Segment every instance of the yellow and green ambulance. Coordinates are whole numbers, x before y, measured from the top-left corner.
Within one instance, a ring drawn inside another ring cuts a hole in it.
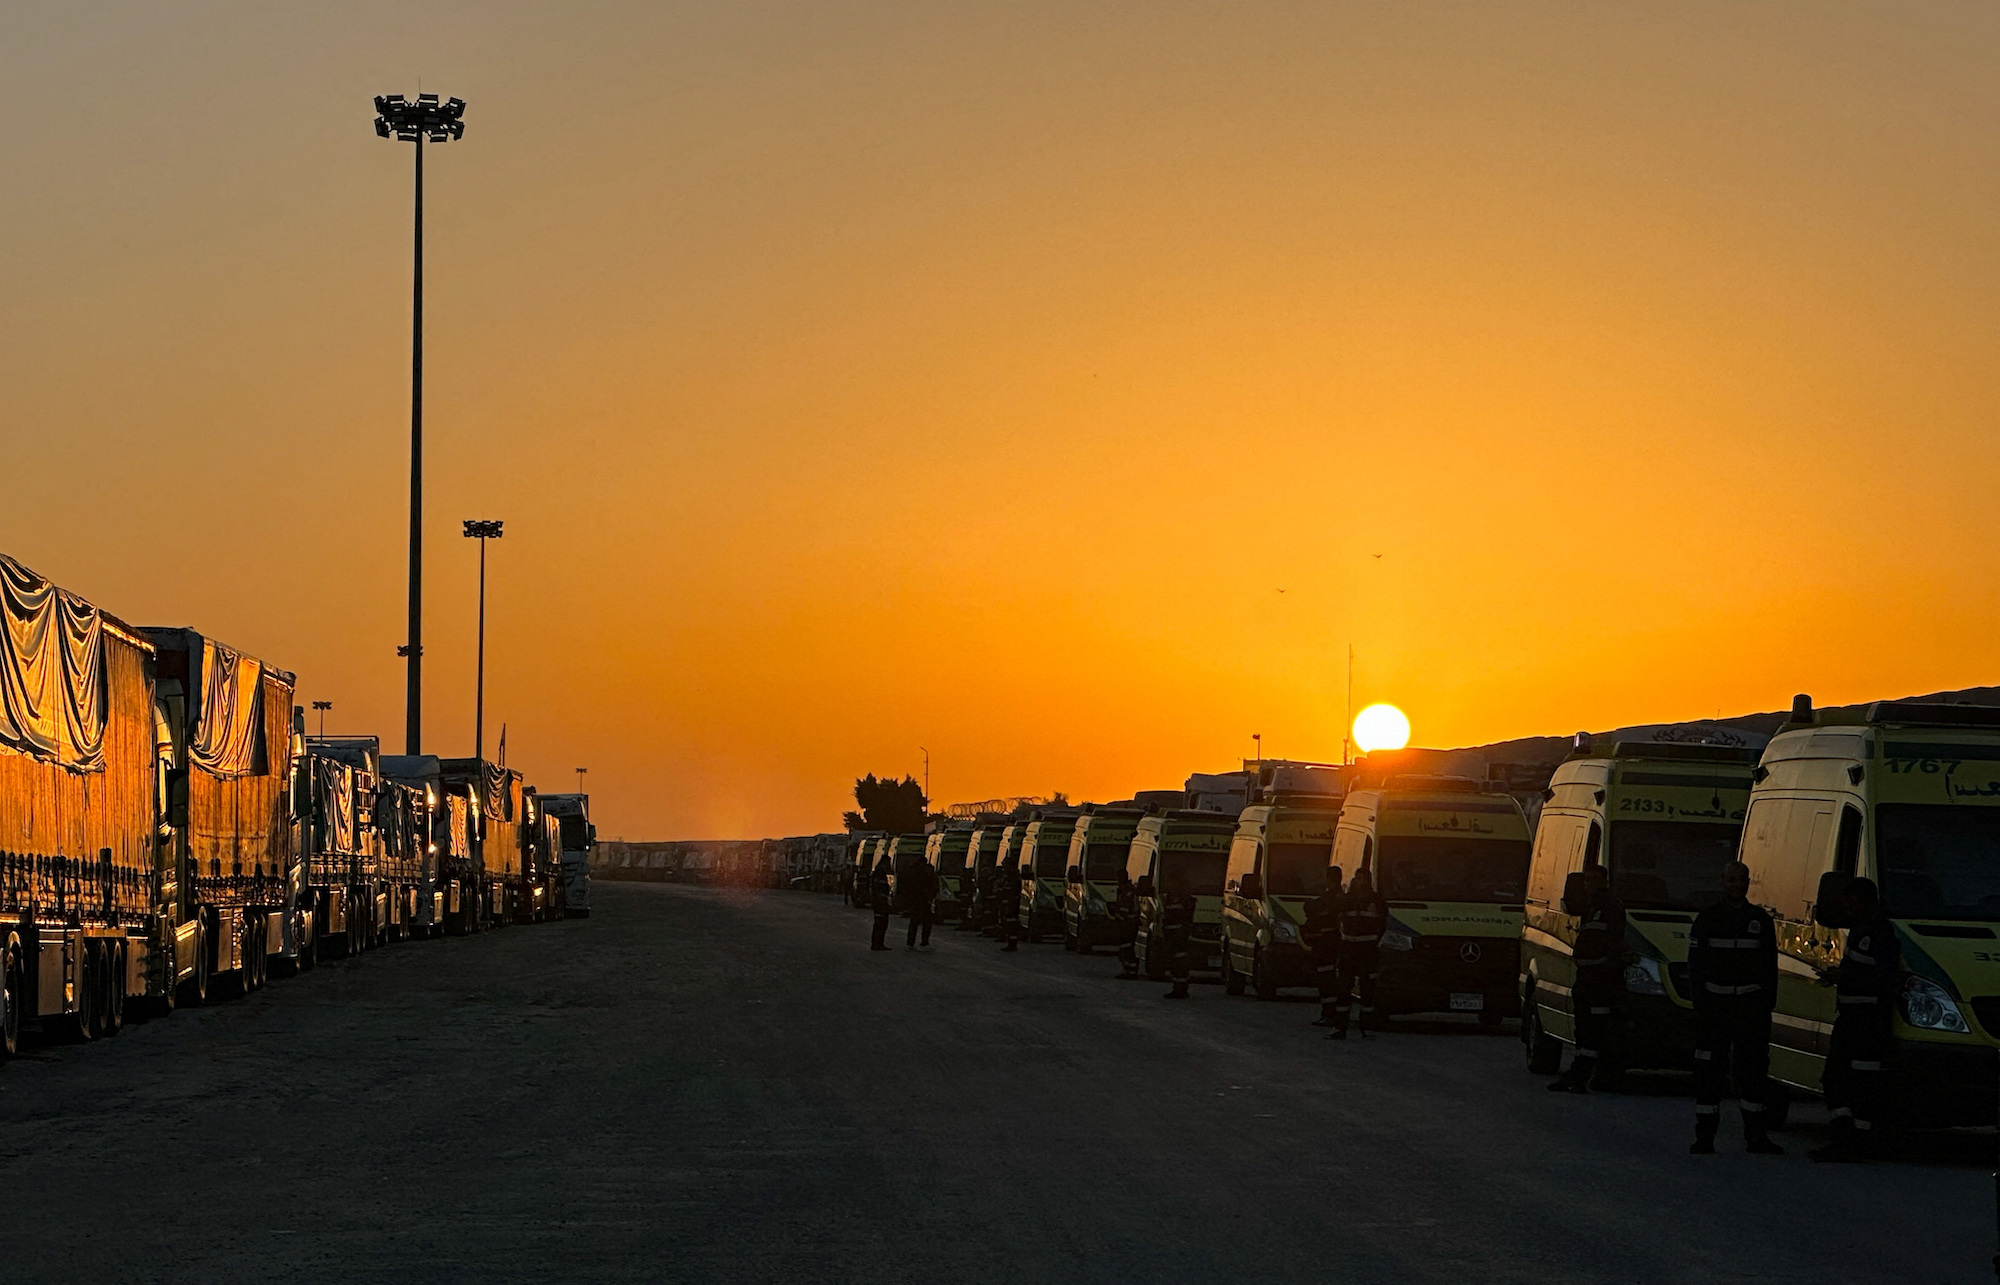
[[[1222,904],[1222,975],[1228,994],[1242,994],[1247,981],[1261,998],[1274,999],[1283,986],[1316,986],[1315,966],[1302,930],[1307,902],[1324,892],[1342,804],[1339,795],[1282,795],[1246,808],[1239,817],[1230,852]]]
[[[1000,851],[1002,828],[994,825],[974,828],[968,838],[964,869],[961,882],[962,925],[983,928],[991,919],[992,886]]]
[[[1605,864],[1610,891],[1626,907],[1626,994],[1616,1019],[1622,1027],[1612,1044],[1617,1068],[1687,1069],[1693,1062],[1692,998],[1686,981],[1688,934],[1696,913],[1719,898],[1722,868],[1735,859],[1757,754],[1755,749],[1692,744],[1617,742],[1606,751],[1580,735],[1571,757],[1555,769],[1536,829],[1519,952],[1522,1034],[1530,1069],[1547,1075],[1559,1069],[1562,1043],[1574,1043],[1573,951],[1580,919],[1563,908],[1567,878],[1589,865]]]
[[[1508,794],[1484,792],[1479,782],[1463,778],[1406,774],[1389,777],[1385,784],[1349,791],[1341,809],[1332,863],[1351,876],[1366,867],[1389,907],[1389,923],[1381,944],[1376,1003],[1385,1015],[1430,1012],[1474,1013],[1491,1026],[1513,1011],[1518,995],[1517,959],[1531,844],[1527,823],[1518,803]]]
[[[1847,932],[1819,923],[1816,908],[1837,906],[1845,879],[1858,875],[1875,879],[1899,939],[1905,973],[1893,1023],[1893,1051],[1886,1064],[1888,1119],[1908,1126],[1971,1126],[1994,1122],[1996,1051],[2000,1046],[2000,729],[2000,708],[1893,701],[1815,716],[1808,698],[1800,697],[1788,725],[1764,747],[1742,834],[1741,858],[1751,871],[1750,899],[1771,911],[1779,932],[1780,976],[1772,1039],[1771,1075],[1783,1084],[1818,1093],[1835,1011],[1834,991],[1818,983],[1818,968],[1840,961]]]
[[[968,852],[974,829],[969,823],[953,822],[930,834],[926,846],[926,859],[938,873],[938,890],[936,900],[936,915],[940,921],[962,917],[969,905],[968,868]]]
[[[1044,936],[1063,931],[1065,878],[1071,839],[1080,814],[1069,811],[1037,811],[1024,829],[1020,852],[1021,898],[1018,923],[1030,942],[1040,942]]]
[[[1125,871],[1131,841],[1144,812],[1137,809],[1098,808],[1087,804],[1073,831],[1067,860],[1065,906],[1065,947],[1087,955],[1097,945],[1122,945],[1133,928],[1130,920],[1120,921],[1112,917],[1121,877]]]
[[[1162,918],[1161,895],[1170,876],[1184,877],[1195,900],[1195,919],[1190,947],[1190,968],[1207,970],[1218,968],[1223,889],[1230,848],[1235,834],[1235,816],[1211,811],[1174,810],[1146,816],[1138,822],[1127,855],[1127,873],[1136,886],[1139,909],[1135,946],[1141,968],[1152,980],[1166,979],[1170,962]]]

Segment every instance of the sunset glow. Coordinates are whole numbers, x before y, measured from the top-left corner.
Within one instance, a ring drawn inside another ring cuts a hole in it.
[[[1411,733],[1409,719],[1394,705],[1382,703],[1364,708],[1355,718],[1352,730],[1356,747],[1364,753],[1386,750],[1400,750],[1408,745]]]
[[[1993,297],[2000,295],[1999,18],[1980,10],[1543,7],[1302,6],[526,5],[496,2],[385,10],[285,5],[259,13],[253,58],[228,5],[25,6],[0,49],[10,185],[0,367],[11,485],[0,549],[130,618],[192,622],[300,674],[299,700],[333,699],[332,731],[401,728],[409,376],[409,149],[373,137],[370,94],[443,86],[473,102],[477,127],[427,162],[428,729],[453,753],[472,748],[477,556],[462,519],[506,519],[489,561],[486,737],[545,780],[586,762],[604,836],[757,836],[834,829],[858,775],[921,773],[927,745],[939,802],[1025,794],[1111,799],[1241,761],[1248,727],[1292,757],[1337,759],[1350,641],[1360,704],[1393,692],[1436,746],[1782,707],[1799,690],[1832,704],[1992,681],[1997,556]],[[202,557],[143,557],[161,512],[195,506],[216,543]],[[548,107],[587,90],[593,123]]]

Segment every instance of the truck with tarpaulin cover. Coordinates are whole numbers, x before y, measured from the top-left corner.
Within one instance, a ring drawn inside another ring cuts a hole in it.
[[[479,869],[480,917],[498,927],[522,915],[523,897],[523,817],[522,798],[523,780],[521,772],[479,758],[440,759],[442,775],[447,784],[468,788],[482,815],[474,839],[475,859]]]
[[[0,980],[0,1056],[16,1052],[25,1022],[38,1021],[45,1031],[87,1039],[118,1033],[129,1000],[152,998],[170,1005],[176,980],[172,889],[163,885],[161,864],[174,850],[162,828],[165,817],[152,645],[143,634],[5,556],[0,556]]]
[[[539,795],[544,815],[555,819],[558,825],[561,869],[563,878],[562,912],[565,917],[587,917],[590,912],[589,864],[596,844],[596,830],[589,818],[589,795],[581,793]]]
[[[317,956],[342,957],[360,953],[380,940],[392,923],[407,925],[381,869],[382,837],[376,822],[380,744],[374,737],[308,737],[299,766],[301,799],[298,847],[303,877],[297,907],[302,936],[298,958],[308,966]]]
[[[420,795],[427,835],[424,885],[419,886],[417,923],[432,933],[465,934],[479,930],[480,878],[476,844],[483,811],[474,801],[470,785],[446,783],[440,760],[434,756],[385,756],[380,760],[385,778]]]
[[[158,702],[165,714],[168,793],[173,853],[162,870],[164,900],[172,904],[177,975],[185,998],[200,1003],[215,989],[227,994],[254,989],[265,981],[272,955],[296,961],[301,930],[295,915],[299,882],[294,849],[294,760],[303,747],[303,720],[292,705],[295,677],[187,627],[156,627],[140,631],[154,647]]]

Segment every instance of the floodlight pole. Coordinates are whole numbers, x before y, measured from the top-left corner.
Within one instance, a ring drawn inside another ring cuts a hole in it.
[[[408,641],[398,652],[407,659],[406,700],[406,752],[412,756],[421,753],[422,643],[422,461],[423,249],[424,245],[423,180],[425,141],[442,142],[463,137],[464,100],[456,98],[441,102],[437,94],[420,94],[413,102],[398,94],[375,97],[377,136],[414,143],[413,276],[411,439],[411,500],[410,507]]]
[[[423,293],[423,175],[424,139],[421,135],[414,142],[415,162],[411,444],[407,670],[406,685],[406,754],[420,755],[422,710],[422,552],[423,446],[422,423]]]
[[[489,539],[502,538],[504,524],[498,520],[466,520],[464,524],[464,536],[479,540],[480,551],[476,699],[475,734],[475,758],[483,758],[483,723],[484,651],[486,604],[486,544]]]

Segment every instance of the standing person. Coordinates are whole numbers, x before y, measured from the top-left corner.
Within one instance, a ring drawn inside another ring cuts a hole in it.
[[[1131,980],[1139,978],[1139,967],[1136,946],[1136,928],[1138,917],[1138,891],[1128,872],[1121,870],[1116,897],[1110,909],[1111,920],[1118,926],[1120,940],[1118,956],[1121,967],[1120,980]]]
[[[889,949],[884,941],[892,910],[890,873],[891,869],[889,858],[885,853],[871,873],[868,882],[869,895],[874,917],[871,941],[871,950],[879,951]]]
[[[1188,999],[1191,976],[1190,951],[1196,905],[1194,896],[1188,891],[1186,876],[1175,869],[1164,876],[1161,919],[1168,959],[1168,969],[1173,988],[1163,997],[1171,999]]]
[[[1831,1109],[1831,1143],[1809,1153],[1815,1162],[1841,1162],[1871,1159],[1878,1152],[1885,1062],[1891,1049],[1891,1030],[1900,969],[1900,943],[1882,909],[1877,884],[1866,878],[1851,879],[1842,898],[1849,926],[1841,962],[1821,971],[1822,983],[1835,985],[1837,1008],[1823,1077],[1826,1101]]]
[[[1608,887],[1608,870],[1600,863],[1583,867],[1583,903],[1572,910],[1580,917],[1573,953],[1575,980],[1571,998],[1575,1035],[1574,1052],[1570,1068],[1547,1086],[1550,1092],[1586,1093],[1606,1051],[1615,1009],[1625,993],[1626,910]]]
[[[1312,1026],[1335,1027],[1334,1006],[1339,967],[1339,919],[1343,893],[1343,870],[1337,866],[1328,866],[1323,891],[1307,904],[1302,929],[1313,963],[1321,1009]]]
[[[1342,902],[1338,922],[1338,949],[1332,1030],[1327,1038],[1345,1040],[1352,997],[1358,987],[1360,1008],[1359,1033],[1365,1040],[1371,1020],[1376,1014],[1376,976],[1379,969],[1380,941],[1388,926],[1387,902],[1375,892],[1370,870],[1365,866],[1356,873]]]
[[[1743,862],[1732,862],[1723,869],[1723,900],[1698,914],[1690,930],[1688,967],[1695,1016],[1696,1136],[1690,1154],[1713,1155],[1723,1089],[1733,1074],[1749,1153],[1780,1156],[1784,1150],[1769,1138],[1763,1117],[1768,1091],[1769,1043],[1778,972],[1775,926],[1768,912],[1747,902],[1750,874]]]
[[[1005,952],[1018,952],[1019,918],[1021,895],[1018,855],[1010,853],[999,866],[997,896],[1000,935],[1005,943],[1001,948]]]
[[[919,860],[912,868],[905,907],[909,920],[906,938],[907,948],[929,950],[931,930],[935,920],[935,903],[939,885],[937,872],[928,860]]]

